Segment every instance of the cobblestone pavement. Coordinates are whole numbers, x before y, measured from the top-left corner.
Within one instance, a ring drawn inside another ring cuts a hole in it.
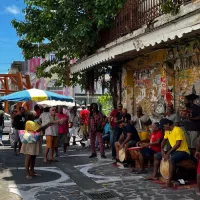
[[[24,156],[14,157],[12,149],[6,147],[4,148],[0,148],[0,163],[1,168],[0,177],[0,200],[18,200],[22,198],[25,200],[84,200],[96,199],[91,197],[91,195],[97,195],[100,200],[99,195],[111,195],[108,199],[135,200],[166,200],[170,199],[174,200],[196,200],[200,199],[195,194],[194,189],[181,189],[177,190],[167,189],[162,189],[161,186],[150,181],[145,181],[144,176],[132,174],[130,169],[125,169],[122,167],[116,167],[111,159],[111,153],[109,149],[107,152],[108,159],[103,159],[97,158],[92,160],[87,157],[90,153],[88,148],[83,148],[78,146],[76,147],[71,147],[68,151],[68,155],[66,155],[60,151],[60,156],[58,159],[60,162],[52,164],[44,164],[42,161],[42,156],[37,158],[36,169],[43,176],[39,177],[35,177],[31,180],[26,180],[24,177]],[[3,194],[7,194],[6,198],[2,195]]]

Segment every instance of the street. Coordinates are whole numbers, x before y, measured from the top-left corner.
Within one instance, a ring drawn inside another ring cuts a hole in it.
[[[13,149],[6,145],[0,148],[0,166],[1,170],[0,177],[1,175],[0,200],[20,200],[21,198],[25,200],[74,200],[107,199],[131,200],[135,199],[140,200],[161,200],[165,199],[188,200],[197,200],[198,198],[194,193],[194,189],[181,189],[177,190],[167,189],[161,189],[161,185],[144,180],[144,176],[131,174],[131,169],[126,169],[112,165],[113,161],[111,159],[111,151],[110,149],[106,151],[107,159],[102,159],[99,157],[95,159],[89,159],[90,152],[88,148],[83,148],[80,146],[71,146],[68,150],[68,155],[66,155],[60,150],[60,157],[58,157],[59,162],[55,163],[49,163],[47,164],[42,162],[42,155],[37,158],[36,169],[42,176],[40,177],[35,177],[31,180],[25,180],[24,159],[24,155],[16,156],[18,157],[13,156]],[[4,141],[5,145],[8,141]],[[151,173],[149,172],[147,176]]]

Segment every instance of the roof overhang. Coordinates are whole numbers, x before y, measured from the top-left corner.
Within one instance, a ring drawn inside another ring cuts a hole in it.
[[[184,37],[194,33],[196,34],[199,29],[200,31],[200,3],[196,4],[190,4],[181,8],[180,13],[175,16],[168,15],[164,15],[156,19],[154,25],[154,29],[148,32],[147,31],[147,27],[146,25],[140,29],[137,30],[116,40],[109,44],[105,47],[100,49],[94,54],[78,62],[71,67],[70,70],[71,74],[78,72],[83,71],[96,66],[101,65],[107,64],[111,64],[120,60],[124,60],[135,56],[132,56],[149,48],[160,46],[161,44],[165,44],[175,40],[180,39]]]

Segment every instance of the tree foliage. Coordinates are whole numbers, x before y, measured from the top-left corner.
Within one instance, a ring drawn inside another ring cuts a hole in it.
[[[37,70],[37,77],[51,77],[53,73],[58,74],[59,79],[60,79],[58,84],[65,85],[66,83],[66,68],[70,66],[69,60],[75,58],[80,59],[95,52],[95,44],[97,43],[99,36],[99,31],[104,28],[110,26],[112,20],[116,15],[118,11],[127,0],[25,0],[26,8],[22,11],[25,15],[25,20],[23,21],[12,20],[12,24],[16,30],[19,37],[18,46],[22,48],[25,59],[29,59],[36,56],[44,58],[46,54],[54,52],[57,59],[52,62],[48,61],[44,62]],[[70,78],[73,79],[72,84],[75,83],[75,80],[79,81],[78,77],[85,75],[78,73]],[[45,70],[50,64],[54,64],[49,71]]]
[[[107,94],[98,97],[98,100],[102,107],[102,111],[107,117],[111,111],[113,107],[112,106],[112,97],[109,93],[105,93]]]

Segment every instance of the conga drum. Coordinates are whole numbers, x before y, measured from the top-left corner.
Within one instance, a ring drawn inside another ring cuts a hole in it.
[[[169,179],[169,161],[167,160],[168,161],[164,161],[162,158],[160,165],[160,173],[163,178],[167,180]]]
[[[119,158],[120,162],[123,162],[125,159],[125,149],[123,148],[119,150]]]
[[[132,148],[128,148],[128,151],[132,160],[138,160],[139,158],[139,154],[138,150],[142,149],[144,147],[130,147]]]

